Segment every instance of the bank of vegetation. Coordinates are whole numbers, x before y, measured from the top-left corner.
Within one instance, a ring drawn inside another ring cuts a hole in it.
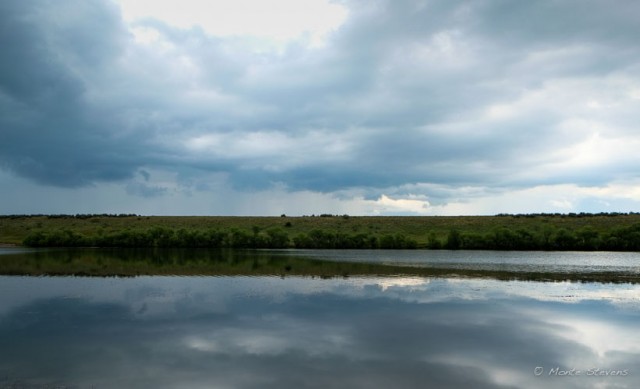
[[[114,215],[13,215],[0,217],[0,243],[24,245],[34,247],[91,247],[154,248],[276,248],[353,249],[405,249],[534,250],[583,250],[640,251],[640,213],[601,213],[597,214],[544,214],[444,217],[355,217],[325,214],[317,216],[289,217],[283,215],[279,217],[151,217],[126,214]]]
[[[32,247],[109,247],[132,248],[204,248],[275,249],[292,248],[315,249],[417,249],[417,242],[401,234],[377,236],[363,233],[350,234],[314,229],[307,234],[301,233],[292,237],[283,229],[270,229],[263,232],[257,227],[250,231],[234,228],[228,230],[224,229],[190,230],[184,228],[174,229],[163,227],[154,227],[147,230],[128,230],[98,234],[94,236],[88,236],[69,230],[45,232],[39,231],[29,234],[23,241],[24,245]]]

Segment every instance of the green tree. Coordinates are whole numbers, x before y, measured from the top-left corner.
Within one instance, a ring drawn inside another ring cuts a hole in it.
[[[462,239],[461,235],[459,231],[455,229],[453,229],[449,231],[449,232],[445,246],[446,249],[452,250],[456,250],[461,248]]]

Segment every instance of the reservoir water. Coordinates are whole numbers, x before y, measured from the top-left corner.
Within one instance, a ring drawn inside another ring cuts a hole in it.
[[[216,275],[109,277],[51,276],[0,276],[0,388],[507,388],[640,388],[640,283],[505,281],[489,277],[416,275],[401,272],[376,276],[379,268],[349,267],[350,276],[316,276],[314,263],[285,262],[292,272],[299,267],[310,270],[308,275],[261,272],[232,275],[227,265]],[[420,252],[347,252],[307,251],[271,253],[274,257],[259,263],[258,270],[274,260],[274,269],[283,264],[274,258],[291,256],[321,260],[415,266],[474,267],[545,267],[550,272],[585,271],[579,264],[579,254],[555,253],[524,253],[518,263],[518,253]],[[586,272],[637,273],[638,254],[595,253],[585,255]],[[52,257],[3,251],[0,262],[33,260],[47,267]],[[87,257],[64,255],[70,265]],[[266,255],[246,253],[240,259]],[[244,266],[238,256],[230,262]],[[167,261],[151,261],[165,266]]]

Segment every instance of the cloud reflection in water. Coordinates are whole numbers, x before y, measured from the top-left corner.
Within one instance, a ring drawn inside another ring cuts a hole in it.
[[[617,387],[637,387],[640,362],[640,341],[633,334],[640,318],[640,309],[634,299],[640,290],[638,285],[548,283],[388,277],[320,280],[307,278],[247,277],[145,277],[123,279],[0,277],[0,386],[17,382],[27,385],[62,384],[74,387],[173,388],[357,387],[366,388],[548,387],[552,388]],[[587,377],[588,368],[628,370],[625,377]],[[549,376],[548,371],[553,368],[582,370],[580,377]],[[542,376],[533,375],[537,365],[545,369]]]

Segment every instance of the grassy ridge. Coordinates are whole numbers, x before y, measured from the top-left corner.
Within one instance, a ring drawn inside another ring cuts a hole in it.
[[[0,243],[21,245],[25,242],[35,246],[94,245],[100,246],[177,247],[193,247],[201,244],[189,244],[189,238],[205,242],[209,239],[218,239],[216,234],[221,234],[221,245],[204,245],[211,247],[228,247],[413,248],[488,249],[525,249],[640,250],[640,214],[554,214],[440,217],[353,217],[345,216],[283,217],[155,217],[130,215],[110,216],[106,215],[48,216],[0,216]]]

